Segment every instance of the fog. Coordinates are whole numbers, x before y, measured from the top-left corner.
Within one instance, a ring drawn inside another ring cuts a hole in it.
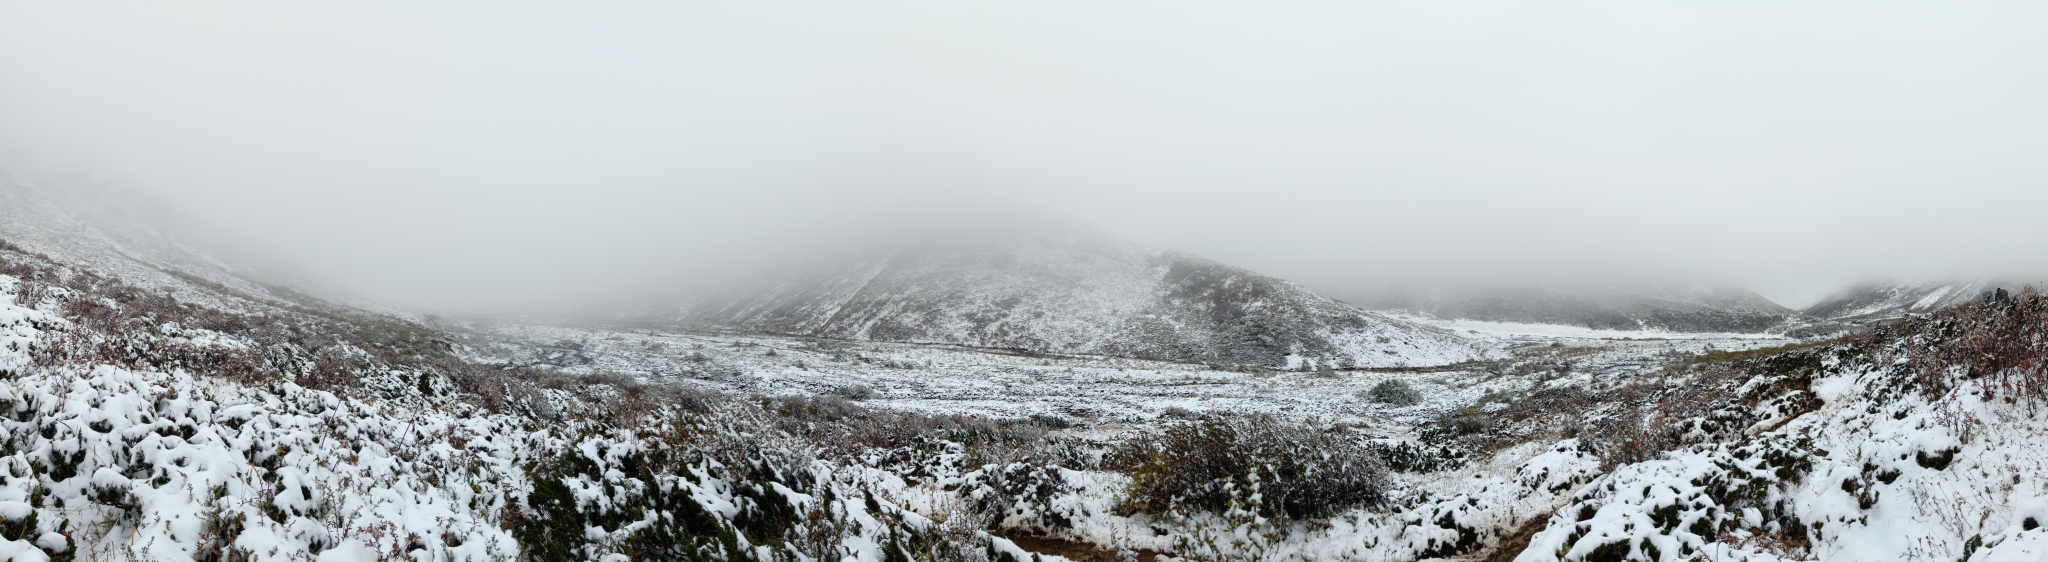
[[[1677,271],[1735,281],[1793,307],[1863,278],[2043,274],[2048,264],[2048,38],[2048,6],[2039,3],[1667,2],[1190,3],[1134,2],[718,2],[551,5],[459,2],[71,4],[0,3],[0,151],[6,166],[47,185],[111,182],[154,194],[171,211],[373,298],[438,310],[485,311],[575,302],[814,246],[917,217],[1006,210],[1072,217],[1136,242],[1188,252],[1318,287],[1344,287],[1412,276],[1511,275],[1528,268]]]

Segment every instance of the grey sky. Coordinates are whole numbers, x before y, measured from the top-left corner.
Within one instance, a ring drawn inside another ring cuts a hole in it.
[[[1862,277],[2042,273],[2048,266],[2048,5],[2036,3],[1784,2],[1497,2],[1307,3],[1057,2],[745,2],[554,4],[446,3],[54,5],[0,2],[0,143],[11,163],[52,177],[107,176],[165,195],[178,210],[375,297],[458,310],[557,301],[666,277],[721,259],[830,238],[850,223],[976,205],[1024,207],[1074,216],[1131,239],[1322,286],[1420,271],[1499,269],[1532,262],[1679,269],[1729,278],[1795,307]]]

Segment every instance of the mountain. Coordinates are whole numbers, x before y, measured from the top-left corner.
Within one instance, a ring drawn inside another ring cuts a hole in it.
[[[2001,287],[2014,293],[2031,283],[2011,280],[1974,279],[1950,279],[1913,282],[1873,281],[1856,285],[1838,292],[1800,311],[1804,324],[1789,330],[1787,334],[1796,337],[1818,337],[1865,330],[1870,325],[1904,317],[1910,314],[1927,314],[1956,305],[1979,301]]]
[[[254,312],[270,303],[317,307],[340,307],[382,315],[405,316],[403,312],[350,297],[250,255],[221,253],[220,249],[233,246],[207,237],[203,228],[194,227],[162,209],[166,206],[142,192],[70,181],[62,188],[45,187],[20,175],[0,170],[0,239],[26,251],[41,254],[78,271],[119,279],[126,284],[166,293],[177,299],[214,308]]]
[[[1345,300],[1372,310],[1399,310],[1425,313],[1440,317],[1489,321],[1571,325],[1599,329],[1745,333],[1764,332],[1793,316],[1793,311],[1739,286],[1698,282],[1614,282],[1544,279],[1515,282],[1458,282],[1344,293]]]
[[[1149,248],[1120,240],[1086,226],[1063,222],[1014,222],[896,243],[825,268],[781,276],[775,281],[684,307],[679,318],[690,323],[756,331],[878,341],[935,343],[1056,353],[1093,354],[1199,362],[1296,368],[1309,366],[1370,367],[1440,365],[1482,358],[1485,347],[1454,334],[1378,315],[1317,294],[1295,284],[1185,254]]]
[[[1802,310],[1801,314],[1821,320],[1846,321],[1864,321],[1897,318],[1909,313],[1928,313],[1955,305],[1978,300],[2000,287],[2016,291],[2027,284],[1981,280],[1940,280],[1911,283],[1889,282],[1871,282],[1857,285],[1839,292]]]

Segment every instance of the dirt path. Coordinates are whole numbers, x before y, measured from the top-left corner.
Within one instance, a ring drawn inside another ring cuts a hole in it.
[[[1076,562],[1124,562],[1114,549],[1106,549],[1097,545],[1060,539],[1024,535],[1006,536],[1024,550],[1035,553],[1061,556]],[[1138,562],[1155,562],[1162,553],[1141,548],[1138,552]]]

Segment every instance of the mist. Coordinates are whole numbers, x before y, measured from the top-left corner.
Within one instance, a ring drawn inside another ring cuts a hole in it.
[[[41,185],[117,184],[148,192],[169,212],[287,259],[364,295],[432,310],[491,311],[583,302],[938,218],[1004,211],[1070,217],[1142,244],[1179,250],[1324,289],[1428,276],[1513,276],[1540,269],[1677,271],[1740,283],[1791,307],[1864,279],[2048,274],[2048,158],[2048,6],[2031,3],[1388,3],[806,3],[392,4],[335,5],[232,3],[85,6],[0,3],[0,165]]]

